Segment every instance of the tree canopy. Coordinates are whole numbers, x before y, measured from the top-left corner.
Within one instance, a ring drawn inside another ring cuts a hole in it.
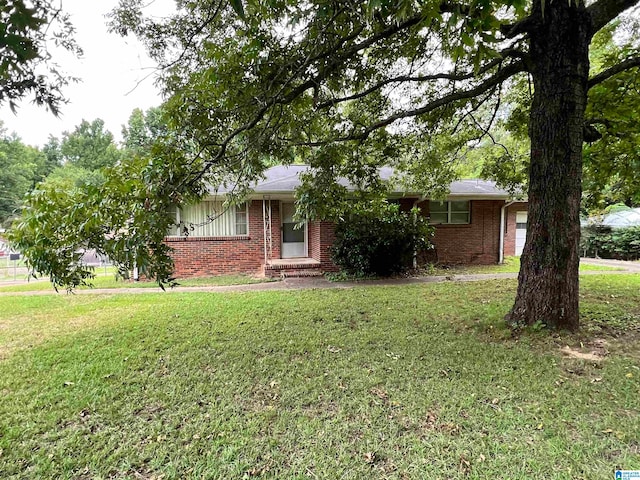
[[[589,50],[595,34],[639,0],[597,0],[587,6],[583,0],[550,3],[545,0],[420,1],[389,0],[348,3],[326,0],[261,2],[257,1],[199,0],[179,4],[177,14],[165,19],[146,18],[142,0],[122,0],[110,19],[114,31],[138,36],[161,67],[158,79],[168,99],[164,107],[171,133],[151,150],[144,206],[159,213],[167,198],[179,203],[202,194],[204,182],[239,184],[238,194],[265,169],[267,157],[287,163],[301,158],[313,167],[300,193],[300,209],[310,216],[319,215],[328,191],[338,193],[336,178],[345,176],[363,189],[378,189],[377,168],[383,164],[396,166],[417,191],[441,196],[442,188],[455,173],[451,162],[474,142],[490,135],[492,125],[502,113],[503,94],[518,81],[531,86],[524,123],[530,140],[528,172],[529,225],[516,302],[508,317],[514,326],[542,322],[555,327],[578,328],[578,250],[583,141],[592,131],[585,122],[589,92],[640,66],[636,33],[629,35],[617,58],[589,67]],[[59,279],[50,264],[41,261],[38,266]],[[15,235],[27,250],[35,245],[19,234]],[[621,89],[608,91],[622,97],[638,93]],[[610,108],[624,103],[609,99]]]
[[[6,226],[7,222],[18,214],[26,193],[30,191],[46,169],[46,156],[36,148],[25,145],[15,134],[7,134],[0,122],[0,225]]]
[[[73,78],[64,75],[51,57],[51,47],[57,47],[70,52],[75,55],[81,55],[82,51],[75,41],[73,35],[75,30],[68,17],[52,0],[14,0],[0,2],[0,80],[0,104],[7,102],[14,112],[19,100],[31,94],[35,104],[46,106],[52,113],[58,115],[61,104],[66,101],[62,90]]]
[[[113,134],[104,128],[104,121],[100,119],[96,119],[91,122],[84,120],[71,132],[64,132],[60,147],[60,153],[64,162],[82,168],[89,170],[97,170],[108,166],[112,166],[118,161],[120,154],[114,141]]]

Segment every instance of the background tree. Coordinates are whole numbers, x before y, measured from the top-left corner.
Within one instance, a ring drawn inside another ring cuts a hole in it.
[[[584,214],[602,211],[606,206],[620,202],[630,205],[640,204],[640,182],[636,173],[640,167],[640,131],[637,127],[636,112],[640,111],[640,78],[636,70],[630,69],[593,86],[589,91],[585,117],[587,135],[583,153],[584,164],[582,209]],[[524,149],[529,150],[527,122],[533,92],[528,78],[523,78],[511,87],[504,100],[506,114],[500,122],[501,128],[465,159],[463,174],[467,176],[471,172],[497,180],[500,185],[509,188],[526,185],[529,156],[523,154]],[[623,65],[638,52],[640,45],[640,18],[628,16],[611,23],[597,33],[594,37],[590,51],[590,62],[592,75],[617,65]]]
[[[63,164],[63,159],[60,147],[60,142],[56,137],[49,135],[47,143],[42,147],[42,151],[45,155],[46,159],[39,172],[38,173],[38,179],[42,180]]]
[[[114,141],[113,134],[104,128],[104,121],[100,119],[96,119],[90,123],[84,119],[72,132],[64,132],[60,147],[60,151],[64,163],[67,163],[77,167],[92,171],[114,165],[120,158],[120,153]]]
[[[73,79],[64,75],[52,60],[49,50],[52,44],[79,56],[83,53],[73,39],[74,29],[65,13],[54,2],[47,0],[14,0],[0,2],[0,56],[2,60],[0,67],[0,104],[8,101],[11,110],[16,110],[16,101],[30,94],[36,104],[45,106],[57,115],[64,100],[62,89]]]
[[[123,126],[122,131],[124,147],[128,152],[137,155],[143,155],[149,152],[155,142],[168,134],[167,122],[163,117],[163,112],[161,107],[153,107],[144,112],[140,109],[134,109],[129,118],[126,126]]]
[[[38,179],[41,168],[46,160],[44,155],[36,148],[23,144],[20,138],[14,134],[8,135],[0,125],[0,224],[6,226],[19,213],[25,194],[31,190]]]
[[[640,179],[637,172],[640,171],[640,131],[638,127],[637,116],[640,109],[640,75],[637,69],[624,71],[593,86],[589,92],[589,101],[586,113],[586,120],[595,135],[584,148],[585,186],[584,204],[587,208],[593,210],[601,210],[608,205],[621,202],[630,205],[640,205]],[[640,17],[636,17],[614,23],[600,32],[594,39],[592,62],[594,76],[598,70],[613,68],[626,62],[640,51]]]

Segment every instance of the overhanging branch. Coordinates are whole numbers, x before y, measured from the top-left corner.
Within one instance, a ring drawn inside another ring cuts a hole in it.
[[[386,118],[372,124],[359,131],[355,131],[345,136],[319,141],[296,143],[297,146],[317,147],[336,142],[357,141],[365,140],[372,132],[390,125],[397,121],[402,119],[415,117],[429,113],[441,107],[463,100],[468,100],[477,97],[499,85],[511,77],[526,70],[524,61],[518,61],[507,66],[475,87],[467,90],[459,91],[443,96],[428,103],[417,109],[404,111],[399,112]]]
[[[588,88],[591,88],[620,73],[627,70],[638,67],[640,66],[640,56],[627,59],[620,63],[609,68],[589,79],[588,84]]]
[[[588,13],[591,15],[593,29],[592,33],[594,34],[601,29],[608,23],[624,11],[638,4],[640,0],[598,0],[587,8]]]
[[[286,80],[280,88],[277,94],[268,99],[261,107],[257,109],[253,117],[244,124],[235,129],[223,140],[217,146],[218,150],[214,157],[205,163],[204,168],[189,182],[192,184],[200,180],[211,166],[223,159],[232,140],[241,134],[254,128],[263,120],[269,109],[277,105],[286,105],[291,103],[309,89],[313,88],[325,79],[333,72],[339,68],[342,62],[380,41],[388,38],[402,31],[410,28],[420,23],[423,17],[419,15],[410,18],[398,24],[390,26],[366,39],[347,48],[341,49],[337,58],[327,63],[319,74],[304,81],[291,89],[287,94],[283,91],[293,81],[295,75]],[[337,48],[329,48],[321,53],[305,60],[305,64],[309,65],[313,61],[329,57],[331,52],[335,52]],[[352,34],[339,40],[336,45],[343,45],[346,39],[354,39],[356,35]]]
[[[523,53],[513,49],[502,51],[499,58],[495,58],[482,67],[478,72],[470,72],[462,73],[446,72],[429,75],[402,75],[386,79],[360,92],[347,96],[328,100],[318,104],[316,109],[321,110],[347,101],[354,100],[365,97],[370,94],[381,89],[389,84],[400,83],[426,82],[430,81],[445,80],[454,82],[468,80],[488,72],[492,69],[499,66],[507,57],[522,57]]]
[[[519,61],[505,67],[494,75],[475,87],[467,90],[455,92],[435,100],[417,109],[407,111],[399,112],[375,123],[371,125],[361,132],[352,136],[354,138],[347,138],[347,140],[352,140],[365,139],[368,135],[374,131],[392,124],[398,120],[423,115],[443,106],[462,100],[470,99],[479,96],[517,74],[526,70],[525,65],[523,61]]]

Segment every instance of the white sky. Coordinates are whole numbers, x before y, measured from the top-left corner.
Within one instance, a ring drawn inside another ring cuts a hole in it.
[[[85,53],[80,60],[67,54],[54,52],[54,61],[59,64],[63,72],[81,79],[79,83],[71,83],[64,92],[70,102],[62,107],[61,118],[55,118],[46,108],[33,105],[29,96],[21,104],[15,116],[5,104],[0,109],[0,118],[8,132],[16,132],[26,144],[41,146],[46,143],[50,134],[60,138],[63,131],[71,131],[84,119],[91,121],[97,118],[104,119],[106,128],[120,141],[122,125],[126,124],[130,114],[134,108],[147,109],[161,104],[159,90],[155,87],[153,74],[145,79],[152,71],[154,64],[146,55],[143,47],[132,37],[123,38],[107,32],[105,14],[117,5],[117,0],[62,0],[62,8],[72,15],[72,21],[77,31],[75,37]],[[174,2],[170,0],[155,0],[154,11],[169,12]]]

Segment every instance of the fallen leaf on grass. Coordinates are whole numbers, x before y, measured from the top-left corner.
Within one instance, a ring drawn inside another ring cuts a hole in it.
[[[469,475],[471,472],[471,462],[468,460],[463,456],[460,456],[459,468],[464,475]]]
[[[376,396],[382,400],[387,402],[389,397],[387,391],[382,388],[375,387],[370,390],[371,394]]]
[[[262,465],[258,465],[245,472],[245,478],[248,477],[255,477],[260,476],[270,471],[272,464],[272,460],[269,460],[268,462]]]
[[[364,456],[364,459],[366,463],[371,464],[375,463],[376,459],[376,455],[375,452],[366,452]]]
[[[437,423],[437,415],[433,412],[428,412],[426,416],[426,420],[425,427],[428,429],[434,429]]]

